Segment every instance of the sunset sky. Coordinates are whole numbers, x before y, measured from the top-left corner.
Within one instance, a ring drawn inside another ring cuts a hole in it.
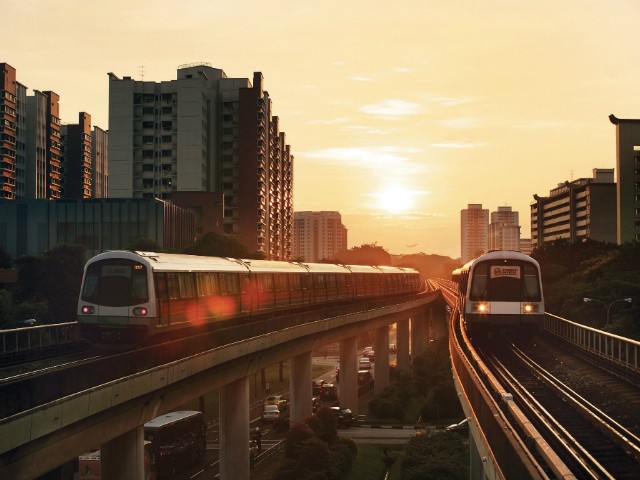
[[[607,117],[612,113],[621,118],[640,118],[640,52],[638,37],[640,0],[399,0],[395,1],[329,0],[314,3],[297,0],[250,1],[246,0],[113,0],[102,2],[71,0],[0,0],[3,38],[0,59],[17,69],[17,79],[30,90],[52,90],[59,94],[62,122],[76,123],[79,110],[91,114],[93,125],[108,129],[108,73],[159,82],[175,79],[178,65],[203,62],[224,70],[229,77],[252,78],[254,71],[262,71],[277,116],[294,155],[294,210],[338,210],[348,231],[349,247],[375,242],[394,254],[423,252],[460,257],[460,210],[476,202],[492,211],[507,204],[520,213],[522,237],[530,236],[530,204],[535,193],[545,195],[561,181],[591,176],[593,168],[615,167],[615,129]]]

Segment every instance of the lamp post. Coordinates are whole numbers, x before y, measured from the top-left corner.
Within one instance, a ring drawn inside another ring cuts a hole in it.
[[[632,298],[628,297],[629,298],[618,299],[608,304],[601,300],[585,297],[583,299],[584,303],[592,302],[596,302],[600,303],[605,307],[606,311],[606,322],[605,326],[609,324],[610,312],[611,308],[615,303],[622,302],[632,303]]]

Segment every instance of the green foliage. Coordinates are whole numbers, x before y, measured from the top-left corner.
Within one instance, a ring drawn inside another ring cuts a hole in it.
[[[408,442],[402,464],[403,480],[441,479],[454,480],[465,480],[469,478],[469,454],[461,436],[450,432],[444,432],[433,436],[423,435],[411,438]]]
[[[145,237],[139,237],[126,247],[126,250],[136,251],[157,252],[163,252],[163,249],[153,240],[149,238]]]
[[[375,243],[371,244],[364,244],[358,247],[354,247],[346,251],[340,252],[329,262],[333,263],[338,263],[350,265],[367,265],[386,266],[391,265],[391,257],[388,251]]]
[[[254,259],[260,259],[265,258],[264,254],[260,252],[249,252],[248,248],[236,237],[228,235],[209,232],[203,236],[194,244],[184,249],[184,253],[194,255]]]
[[[381,419],[394,419],[400,421],[404,420],[404,408],[409,400],[409,396],[404,396],[400,394],[400,389],[397,384],[386,388],[382,392],[369,402],[368,406],[371,412],[377,417]]]
[[[11,294],[7,290],[1,289],[0,292],[0,327],[11,320],[11,314],[13,306],[13,302]]]
[[[317,437],[312,437],[304,442],[300,451],[298,459],[298,467],[312,471],[319,471],[326,470],[330,462],[331,457],[328,445]]]
[[[9,254],[5,252],[5,250],[0,247],[0,269],[8,269],[12,268],[13,264],[13,260]]]
[[[321,407],[315,414],[322,424],[322,433],[319,437],[324,441],[328,443],[333,443],[338,438],[337,431],[337,420],[332,410],[328,407]]]
[[[289,429],[284,441],[284,449],[286,458],[296,459],[300,454],[304,442],[314,437],[314,432],[304,423],[298,422]]]
[[[19,258],[17,262],[17,283],[14,295],[14,304],[32,304],[41,316],[32,315],[24,318],[36,318],[44,323],[56,323],[73,321],[75,317],[77,304],[84,267],[85,246],[80,245],[68,245],[64,244],[56,246],[39,257],[27,256]],[[34,306],[42,303],[46,304],[46,309]]]
[[[457,393],[453,385],[449,382],[442,382],[436,386],[430,391],[426,402],[421,409],[420,413],[422,421],[429,422],[436,422],[441,420],[454,418],[463,416],[464,414],[458,398]]]
[[[613,333],[630,338],[640,339],[640,328],[637,323],[640,316],[640,242],[630,242],[620,246],[591,241],[572,244],[562,241],[556,241],[534,251],[532,255],[541,265],[543,286],[545,294],[546,311],[597,328],[603,328]],[[609,325],[606,325],[607,307],[616,300],[629,297],[633,299],[632,305],[622,302],[614,304],[610,310],[611,316]],[[601,302],[582,302],[585,297],[596,299]]]

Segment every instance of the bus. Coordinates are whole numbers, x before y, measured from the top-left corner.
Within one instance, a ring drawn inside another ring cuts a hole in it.
[[[203,459],[206,451],[206,429],[203,412],[197,411],[176,411],[162,415],[144,424],[144,435],[145,441],[149,442],[150,462],[150,467],[156,478],[171,477],[178,472]]]

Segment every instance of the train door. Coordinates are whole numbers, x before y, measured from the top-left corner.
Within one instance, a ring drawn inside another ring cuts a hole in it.
[[[166,273],[155,273],[154,276],[155,291],[158,312],[157,317],[157,326],[161,327],[169,325],[170,313],[171,315],[170,304],[168,293]]]

